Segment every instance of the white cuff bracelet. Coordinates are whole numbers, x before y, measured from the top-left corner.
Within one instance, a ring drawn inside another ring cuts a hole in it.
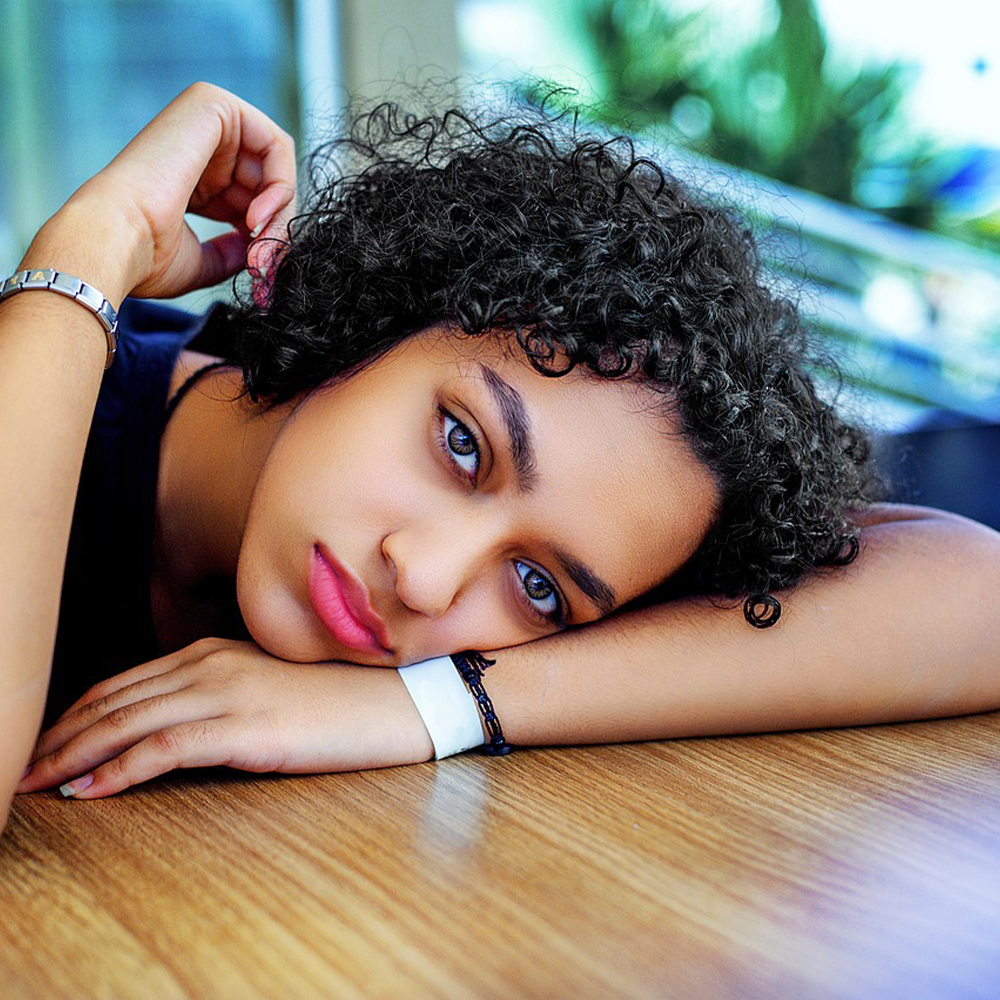
[[[477,703],[463,681],[450,657],[443,656],[397,669],[431,738],[436,760],[482,745],[485,741]]]

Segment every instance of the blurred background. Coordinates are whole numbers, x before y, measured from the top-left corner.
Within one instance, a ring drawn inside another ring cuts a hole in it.
[[[595,126],[633,132],[709,197],[741,208],[761,235],[767,261],[844,366],[843,404],[875,430],[894,433],[884,447],[897,494],[959,510],[1000,526],[995,470],[1000,467],[1000,47],[1000,5],[988,0],[951,0],[939,17],[919,17],[909,0],[0,0],[0,270],[10,274],[38,226],[186,84],[209,79],[260,106],[296,136],[302,151],[326,134],[350,93],[376,96],[395,83],[461,77],[476,101],[476,81],[502,79],[527,102],[547,82],[568,86],[565,102],[585,105]],[[186,306],[202,308],[223,289],[187,297]]]

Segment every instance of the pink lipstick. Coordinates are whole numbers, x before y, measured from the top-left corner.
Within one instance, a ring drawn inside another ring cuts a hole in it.
[[[320,620],[335,639],[346,647],[363,651],[384,653],[390,651],[383,622],[371,608],[365,586],[319,545],[313,545],[309,576],[309,595],[313,608]]]

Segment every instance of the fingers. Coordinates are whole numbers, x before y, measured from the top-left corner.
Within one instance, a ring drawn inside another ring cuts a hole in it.
[[[296,162],[293,139],[263,112],[218,87],[199,82],[186,89],[145,128],[103,172],[106,190],[113,191],[127,217],[141,220],[146,252],[128,283],[134,294],[146,297],[170,297],[191,289],[218,283],[247,265],[260,269],[277,244],[250,245],[255,237],[284,240],[295,209]],[[200,244],[183,219],[188,211],[232,225],[236,233]]]
[[[238,232],[233,231],[213,238],[200,245],[200,264],[198,276],[191,281],[191,289],[209,287],[223,281],[239,271],[246,265],[249,239]]]
[[[237,187],[252,192],[253,196],[241,221],[251,233],[284,236],[279,224],[289,220],[294,209],[297,170],[293,138],[260,110],[232,95],[214,88],[200,88],[190,88],[188,99],[197,109],[207,94],[215,95],[210,104],[220,115],[221,133],[196,185],[191,200],[191,210],[201,213],[223,192]]]
[[[247,263],[250,268],[265,277],[278,260],[283,247],[265,242],[269,237],[283,242],[288,239],[288,226],[296,212],[296,171],[294,143],[287,134],[282,133],[273,139],[261,158],[261,189],[247,209],[246,224],[255,239],[247,256]]]
[[[91,771],[63,784],[60,790],[64,796],[85,799],[98,798],[113,794],[177,768],[209,766],[226,762],[230,726],[226,720],[198,720],[158,730]]]
[[[248,211],[248,219],[255,218],[267,219],[250,230],[254,238],[246,258],[248,268],[264,279],[280,259],[287,246],[288,228],[296,210],[295,191],[290,189],[280,190],[270,189],[258,196]]]
[[[224,648],[227,643],[217,640],[204,639],[167,655],[140,665],[108,678],[92,687],[67,709],[38,739],[32,761],[53,753],[86,728],[102,720],[110,713],[140,702],[149,702],[158,696],[175,695],[187,688],[192,681],[191,672],[187,668]],[[178,702],[178,711],[183,711],[183,702]],[[180,716],[175,721],[183,721]]]
[[[88,789],[86,797],[105,795],[175,767],[228,763],[233,756],[238,725],[232,710],[240,704],[241,678],[244,674],[239,655],[251,644],[206,638],[169,655],[131,669],[92,688],[40,737],[31,766],[16,791],[30,792],[71,781],[67,796]],[[244,741],[254,746],[257,741],[244,732]]]
[[[286,228],[295,211],[295,189],[284,184],[276,184],[267,188],[255,196],[247,211],[246,219],[248,229],[259,236],[272,236],[283,240],[287,235]]]
[[[196,209],[199,214],[212,219],[231,222],[237,230],[200,245],[200,273],[191,280],[192,287],[206,287],[224,280],[246,266],[257,275],[264,276],[278,260],[288,234],[288,226],[296,209],[294,147],[290,138],[286,136],[273,147],[274,162],[259,161],[241,154],[233,171],[233,183],[212,197],[202,200]]]
[[[237,159],[233,173],[233,182],[247,192],[256,192],[262,189],[264,179],[263,170],[260,159],[255,156],[240,155]]]
[[[98,698],[71,712],[67,712],[40,736],[32,756],[32,763],[59,752],[72,740],[92,727],[96,730],[98,736],[106,734],[110,743],[128,739],[130,727],[125,725],[138,710],[149,712],[160,708],[155,701],[169,696],[175,698],[184,690],[183,686],[167,686],[157,678],[151,678],[105,697]],[[163,725],[192,716],[178,714],[170,718],[157,711],[149,725]],[[181,714],[184,707],[179,703],[171,710]],[[149,728],[138,735],[147,735]],[[133,736],[136,730],[131,726]]]
[[[259,112],[247,105],[250,112],[246,117],[248,128],[244,128],[244,146],[259,157],[260,171],[259,192],[247,209],[246,226],[253,232],[259,229],[261,235],[268,233],[284,238],[285,232],[277,232],[278,223],[289,221],[295,209],[296,169],[294,141]],[[261,146],[255,147],[255,142],[262,142]]]
[[[60,716],[56,725],[86,705],[99,699],[104,699],[148,679],[164,675],[199,655],[203,655],[202,651],[208,644],[204,640],[181,650],[136,666],[102,681],[89,689]],[[148,688],[143,691],[144,697],[152,692]]]
[[[59,723],[44,736],[28,774],[22,780],[19,791],[33,791],[54,786],[92,770],[158,732],[196,721],[207,721],[213,717],[213,711],[196,692],[185,689],[131,702],[112,708],[99,701]]]
[[[340,769],[348,765],[372,766],[370,757],[352,752],[353,737],[330,740],[329,721],[337,716],[344,677],[352,691],[357,679],[356,672],[332,672],[326,664],[289,664],[270,656],[253,643],[207,638],[168,656],[140,666],[92,689],[40,739],[33,764],[16,791],[25,793],[62,784],[63,794],[87,799],[108,795],[175,768],[223,764],[257,772],[278,770],[293,772]]]

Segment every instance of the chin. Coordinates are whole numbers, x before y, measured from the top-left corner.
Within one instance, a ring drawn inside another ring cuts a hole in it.
[[[330,657],[317,645],[313,632],[296,602],[280,588],[244,571],[245,567],[241,561],[236,578],[237,601],[247,630],[254,641],[269,655],[291,662],[317,662]]]
[[[241,601],[241,608],[246,626],[254,642],[270,655],[286,661],[303,663],[318,662],[330,658],[318,650],[310,650],[300,636],[296,636],[293,628],[286,627],[284,623],[273,621],[271,615],[258,613],[245,609]]]

